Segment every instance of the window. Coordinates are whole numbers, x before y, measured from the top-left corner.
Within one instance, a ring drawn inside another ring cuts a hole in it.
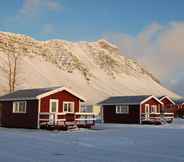
[[[116,113],[119,114],[128,114],[129,113],[129,109],[128,105],[117,105],[116,108]]]
[[[56,99],[51,99],[50,102],[50,111],[51,113],[56,112],[58,112],[58,100]]]
[[[64,102],[63,105],[64,112],[74,112],[74,102]]]
[[[20,101],[18,102],[13,102],[13,113],[26,113],[26,101]]]
[[[157,105],[151,105],[151,111],[150,109],[151,113],[157,113]]]

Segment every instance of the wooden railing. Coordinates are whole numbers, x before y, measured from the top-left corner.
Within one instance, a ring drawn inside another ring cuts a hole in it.
[[[141,115],[141,119],[144,121],[145,120],[160,120],[160,113],[150,113],[149,112],[148,117],[146,113],[142,113]],[[147,116],[147,117],[146,118],[146,116]]]
[[[161,114],[161,118],[162,117],[167,121],[175,119],[174,118],[174,113],[168,112],[170,113],[167,112],[165,112]]]
[[[54,113],[42,112],[40,113],[39,114],[39,121],[40,125],[47,125],[45,124],[52,125],[71,125],[69,124],[84,125],[95,124],[95,119],[96,121],[95,114],[93,113],[85,113],[81,112],[73,113]]]
[[[147,117],[145,113],[142,113],[141,116],[142,121],[147,121],[145,120],[150,121],[158,121],[162,119],[163,121],[163,119],[167,121],[170,121],[174,119],[174,113],[170,113],[167,112],[163,113],[149,113],[149,114]]]
[[[94,125],[95,123],[96,117],[95,119],[95,114],[93,113],[82,112],[74,114],[76,115],[75,121],[77,122],[77,125]]]

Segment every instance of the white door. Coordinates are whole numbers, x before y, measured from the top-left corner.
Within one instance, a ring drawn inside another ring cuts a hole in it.
[[[145,120],[149,120],[150,118],[150,108],[149,104],[146,104],[145,107]]]
[[[56,99],[51,99],[50,102],[50,108],[49,123],[52,124],[53,124],[57,122],[57,118],[58,108],[59,104],[57,103],[60,102]]]

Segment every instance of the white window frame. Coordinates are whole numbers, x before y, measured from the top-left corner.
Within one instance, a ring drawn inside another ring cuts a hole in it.
[[[129,106],[127,105],[116,105],[116,114],[129,114]],[[126,111],[125,112],[125,110],[126,110]]]
[[[57,113],[58,111],[59,104],[59,100],[57,99],[50,99],[49,110],[50,113]],[[56,112],[53,112],[52,109],[52,102],[56,102]]]
[[[75,106],[74,102],[72,102],[64,101],[63,104],[63,112],[68,113],[74,113]],[[66,104],[69,105],[67,104],[72,104],[72,111],[68,111],[68,107],[67,106],[67,111],[64,110],[64,105]]]
[[[13,102],[13,113],[21,113],[25,114],[27,111],[27,102],[25,101],[17,101]],[[24,103],[25,104],[24,111],[20,111],[20,103]],[[16,105],[18,105],[18,112],[16,109]]]
[[[157,107],[158,109],[157,105],[151,105],[150,108],[150,113],[154,113],[152,114],[157,113],[158,113]]]

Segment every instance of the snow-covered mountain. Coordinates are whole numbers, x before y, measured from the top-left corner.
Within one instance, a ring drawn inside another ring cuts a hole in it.
[[[72,89],[87,99],[88,103],[94,104],[112,95],[145,95],[149,94],[156,95],[167,95],[173,97],[178,97],[176,94],[162,86],[156,78],[142,66],[134,60],[125,57],[116,46],[105,40],[99,40],[95,42],[70,42],[62,40],[57,40],[39,41],[27,36],[18,34],[10,33],[0,32],[0,59],[1,65],[3,65],[3,59],[7,56],[4,54],[8,51],[17,53],[21,56],[19,61],[17,74],[18,78],[17,82],[19,83],[16,89],[25,88],[42,87],[63,85]],[[3,94],[7,87],[7,81],[6,76],[1,70],[0,91]]]

